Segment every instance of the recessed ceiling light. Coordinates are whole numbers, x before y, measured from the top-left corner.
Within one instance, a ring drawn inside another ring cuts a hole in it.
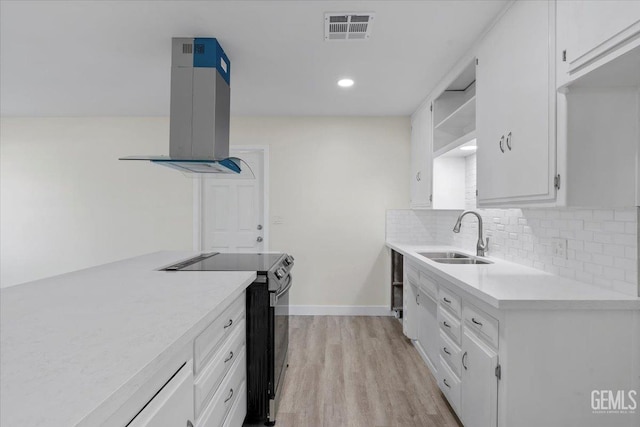
[[[460,147],[460,150],[466,151],[470,151],[478,149],[477,148],[477,146],[473,145],[475,146],[466,146]]]
[[[353,80],[348,78],[345,78],[340,80],[336,83],[341,87],[346,88],[350,87],[354,85],[354,81]]]

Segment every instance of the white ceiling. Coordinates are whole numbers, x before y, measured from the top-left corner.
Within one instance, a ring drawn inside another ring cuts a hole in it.
[[[469,48],[505,4],[507,0],[427,1],[3,1],[0,6],[0,113],[5,116],[24,116],[169,115],[170,42],[171,36],[204,36],[217,37],[231,60],[231,114],[256,115],[406,115],[412,113],[433,87]],[[376,12],[372,37],[368,41],[324,42],[324,12]],[[347,90],[338,88],[335,81],[344,76],[354,78],[355,86]]]

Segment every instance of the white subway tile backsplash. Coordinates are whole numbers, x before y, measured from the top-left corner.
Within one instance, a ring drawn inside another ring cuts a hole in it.
[[[604,286],[624,292],[637,294],[638,264],[637,208],[609,210],[601,209],[546,208],[540,209],[477,209],[484,219],[485,235],[491,238],[489,255],[588,283]],[[477,239],[477,221],[475,217],[465,216],[460,234],[453,233],[452,228],[461,211],[405,210],[389,210],[387,214],[387,240],[404,243],[421,244],[435,243],[455,246],[474,251]],[[567,238],[567,258],[554,256],[554,240]]]

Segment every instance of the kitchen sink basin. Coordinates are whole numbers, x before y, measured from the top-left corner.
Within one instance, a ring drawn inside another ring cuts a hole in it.
[[[439,263],[452,264],[474,264],[478,265],[483,264],[492,264],[492,262],[487,260],[480,259],[472,256],[457,252],[448,251],[446,252],[428,252],[420,253],[418,254]]]
[[[490,261],[474,258],[466,257],[468,258],[440,258],[442,259],[435,258],[431,260],[439,263],[452,264],[478,264],[476,265],[485,264],[492,264],[492,262]]]
[[[470,256],[462,253],[454,252],[427,252],[418,254],[420,255],[433,260],[440,259],[470,259]]]

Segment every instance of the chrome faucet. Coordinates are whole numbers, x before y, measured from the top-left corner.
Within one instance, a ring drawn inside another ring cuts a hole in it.
[[[486,239],[486,242],[483,238],[483,221],[481,215],[474,211],[468,210],[461,213],[458,218],[453,230],[454,233],[459,233],[461,226],[461,222],[464,216],[468,214],[474,214],[478,219],[478,231],[477,252],[477,256],[484,256],[488,250],[489,246],[489,238]]]

